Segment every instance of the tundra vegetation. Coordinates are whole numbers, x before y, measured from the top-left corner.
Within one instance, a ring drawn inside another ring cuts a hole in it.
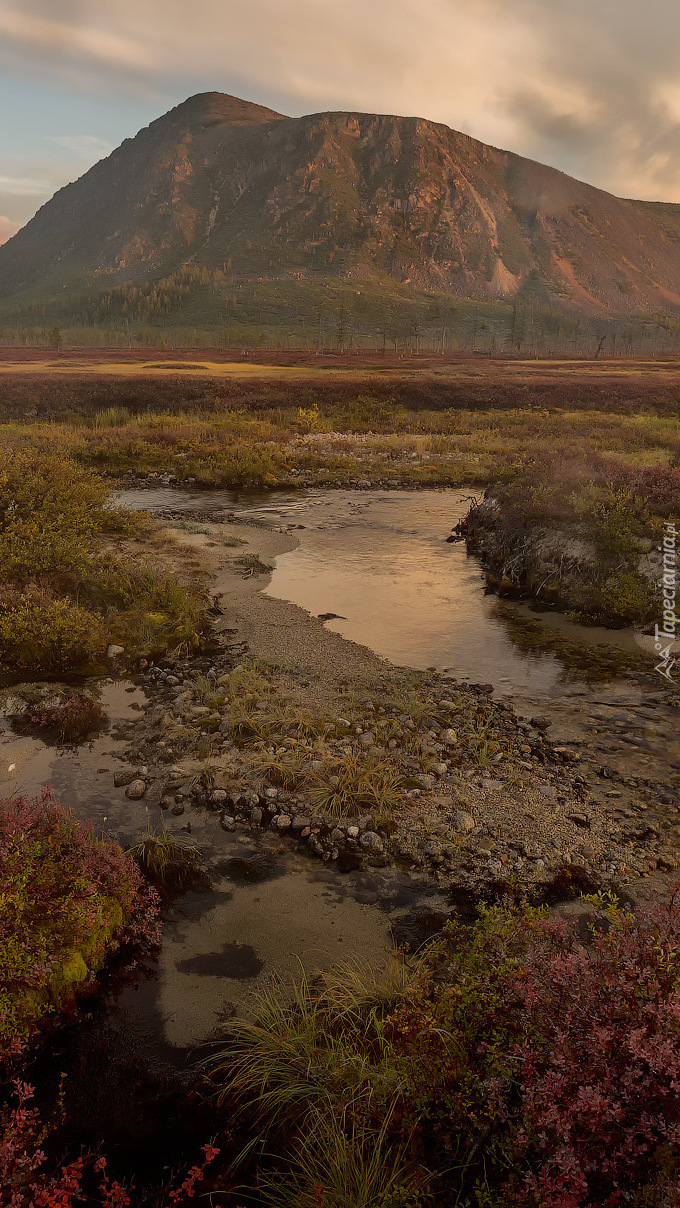
[[[250,1200],[267,1208],[425,1208],[457,1204],[466,1208],[612,1208],[624,1204],[672,1208],[680,1194],[680,1138],[676,1103],[680,1055],[677,949],[680,936],[680,912],[673,902],[632,913],[609,897],[593,898],[590,932],[584,941],[573,923],[552,919],[530,905],[482,907],[474,924],[448,923],[442,936],[416,956],[397,961],[380,975],[352,965],[324,977],[321,986],[301,982],[293,1005],[283,1005],[279,986],[262,998],[257,1021],[234,1023],[228,1044],[208,1061],[217,1103],[250,1123],[250,1143],[233,1174]]]
[[[190,482],[202,487],[274,487],[371,485],[381,487],[469,486],[486,489],[501,505],[491,520],[504,539],[492,561],[495,578],[528,595],[538,594],[585,620],[615,625],[648,623],[658,612],[653,566],[643,563],[677,501],[680,484],[680,434],[672,366],[608,365],[589,371],[577,364],[509,364],[498,367],[465,364],[435,377],[431,369],[406,373],[311,375],[303,366],[294,376],[256,382],[221,380],[106,381],[89,391],[78,377],[9,379],[4,384],[0,436],[9,458],[46,456],[77,466],[80,479],[62,470],[62,477],[94,484],[93,476],[158,475],[165,481]],[[101,560],[90,591],[51,594],[45,576],[62,574],[63,558],[53,571],[21,566],[20,591],[48,611],[57,647],[74,634],[73,646],[88,651],[101,644],[100,630],[82,614],[83,603],[101,617],[101,596],[112,600],[122,630],[126,611],[148,645],[160,638],[186,640],[195,622],[185,599],[173,599],[170,583],[151,582],[151,572],[122,574],[120,561],[105,574]],[[574,573],[517,556],[537,530],[559,533],[588,547],[588,558],[569,562]],[[120,514],[96,504],[79,539],[90,543],[122,522]],[[35,641],[28,608],[22,606],[14,624]],[[66,509],[64,523],[75,532],[76,516]],[[74,656],[74,650],[54,654],[58,664]]]
[[[100,477],[49,442],[46,447],[6,448],[0,475],[0,557],[4,576],[0,592],[0,670],[12,673],[65,672],[102,666],[109,644],[119,644],[130,652],[162,651],[168,647],[195,643],[203,598],[197,581],[133,554],[135,539],[144,521],[110,504],[110,488]],[[74,701],[70,717],[50,721],[68,730],[77,719]],[[49,717],[36,720],[49,726]]]

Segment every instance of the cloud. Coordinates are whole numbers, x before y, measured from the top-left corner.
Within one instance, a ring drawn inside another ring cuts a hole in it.
[[[680,10],[673,0],[509,0],[285,0],[149,0],[8,0],[0,0],[0,65],[29,79],[48,78],[67,89],[158,96],[160,113],[164,100],[177,101],[192,91],[219,89],[238,93],[293,114],[335,108],[416,114],[446,123],[496,145],[509,147],[624,194],[680,200]]]
[[[20,225],[12,221],[7,217],[0,215],[0,245],[4,243],[16,233]]]
[[[34,179],[27,177],[8,176],[0,175],[0,193],[11,196],[32,197],[42,197],[54,190],[54,184],[50,181]]]
[[[75,155],[87,160],[91,163],[108,155],[114,150],[115,144],[105,139],[96,136],[76,135],[53,136],[48,140],[56,146],[71,152]]]

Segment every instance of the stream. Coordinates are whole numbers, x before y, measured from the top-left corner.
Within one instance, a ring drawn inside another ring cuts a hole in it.
[[[554,739],[582,743],[584,760],[594,766],[612,764],[632,776],[651,776],[669,783],[668,800],[661,806],[676,815],[680,767],[677,709],[672,709],[667,685],[655,672],[651,642],[631,632],[592,629],[569,622],[555,612],[499,600],[486,593],[482,568],[461,543],[446,543],[447,534],[468,509],[471,492],[462,490],[395,491],[201,492],[141,488],[123,492],[120,500],[128,507],[199,514],[222,511],[292,533],[300,544],[279,557],[265,593],[319,615],[334,614],[325,624],[397,664],[448,671],[458,679],[492,684],[497,695],[511,699],[520,714],[549,713]],[[212,890],[187,894],[170,910],[159,960],[147,975],[118,993],[109,1008],[122,1032],[140,1031],[161,1057],[193,1049],[235,1012],[249,1012],[256,994],[274,974],[288,980],[329,967],[340,957],[380,960],[394,939],[419,941],[435,926],[444,906],[425,874],[373,869],[345,876],[291,853],[273,834],[223,834],[216,814],[191,815],[192,837],[206,853],[214,881]],[[132,723],[147,699],[138,683],[108,679],[96,686],[114,729],[79,747],[59,749],[0,728],[0,793],[10,788],[9,764],[14,763],[13,792],[33,794],[47,783],[82,818],[125,843],[145,829],[144,803],[128,801],[122,789],[111,794],[111,774],[126,743],[114,728]],[[185,819],[164,819],[180,830]]]

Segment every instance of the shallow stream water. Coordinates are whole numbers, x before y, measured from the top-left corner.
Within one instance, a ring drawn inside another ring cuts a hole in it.
[[[523,604],[503,602],[486,593],[482,568],[461,543],[446,543],[450,530],[467,511],[471,492],[463,490],[398,491],[212,492],[138,489],[123,493],[126,506],[198,514],[222,511],[292,532],[300,540],[296,549],[280,555],[265,593],[294,603],[316,615],[337,614],[325,624],[393,662],[420,668],[435,666],[461,679],[493,684],[496,693],[511,698],[520,713],[548,712],[553,720],[552,738],[584,744],[584,755],[593,765],[610,763],[631,774],[664,777],[680,786],[677,714],[667,703],[648,643],[631,632],[594,629],[572,624],[553,611],[535,612]],[[160,960],[147,979],[124,991],[115,1005],[123,1028],[140,1027],[162,1047],[182,1050],[199,1042],[235,1010],[247,1012],[256,992],[274,972],[286,978],[331,965],[340,956],[381,960],[396,922],[400,940],[412,923],[415,903],[422,918],[437,914],[437,898],[423,878],[385,870],[345,876],[288,853],[272,834],[223,834],[216,815],[191,814],[192,835],[209,855],[217,878],[213,891],[185,896],[170,913]],[[62,751],[6,730],[0,733],[0,793],[9,787],[8,765],[14,761],[13,792],[32,794],[48,783],[83,818],[127,842],[147,828],[144,802],[128,802],[123,789],[111,790],[112,774],[126,743],[106,733],[80,748]],[[131,722],[146,702],[142,689],[131,682],[101,681],[101,701],[112,722]],[[170,819],[153,806],[150,823],[180,830],[187,818]],[[633,674],[615,676],[613,663],[623,656],[638,659]]]

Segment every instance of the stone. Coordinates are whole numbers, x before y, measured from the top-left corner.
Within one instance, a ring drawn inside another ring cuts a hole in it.
[[[278,797],[278,789],[274,787],[270,787],[265,789],[264,795],[268,800],[275,801]]]
[[[147,790],[147,786],[144,780],[138,779],[133,779],[126,790],[126,796],[132,800],[139,800],[143,798]]]
[[[211,711],[208,707],[204,706],[192,706],[190,710],[191,714],[195,717],[204,717],[209,715]]]
[[[484,778],[481,782],[481,787],[488,791],[498,791],[502,788],[502,784],[500,781],[490,778]]]
[[[160,805],[161,809],[166,810],[170,809],[174,803],[174,798],[167,796],[163,796],[160,801]]]
[[[355,826],[349,826],[346,831],[347,838],[355,841],[359,839],[360,833],[359,827]]]
[[[137,778],[137,774],[131,770],[117,772],[114,776],[114,787],[124,787],[129,785]]]
[[[277,816],[276,823],[276,827],[279,832],[285,832],[291,829],[292,823],[292,819],[290,815],[286,814],[281,814]]]
[[[433,764],[433,773],[440,777],[444,776],[448,770],[448,764],[441,762]]]
[[[234,817],[226,813],[223,813],[220,818],[220,825],[223,830],[227,832],[233,832],[236,828],[236,821]]]
[[[451,728],[446,728],[441,731],[440,736],[442,742],[447,746],[452,746],[456,745],[458,740],[456,731]]]
[[[302,832],[306,829],[311,827],[311,819],[307,816],[297,814],[292,817],[291,828],[294,833]]]
[[[586,815],[578,813],[571,813],[567,815],[567,819],[576,825],[584,829],[590,829],[590,821]]]
[[[375,735],[370,732],[364,732],[359,737],[359,744],[363,747],[367,748],[375,744]]]
[[[181,802],[177,802],[172,808],[172,814],[175,816],[179,816],[183,815],[185,811],[185,807]]]
[[[463,833],[470,833],[475,827],[476,823],[474,817],[470,814],[464,811],[457,811],[453,817],[453,823],[456,830]]]
[[[218,788],[212,791],[210,795],[210,801],[212,805],[219,806],[225,804],[228,798],[228,794],[226,790]]]
[[[546,783],[538,785],[538,791],[543,798],[547,800],[556,800],[557,792],[555,786]]]
[[[254,826],[261,826],[263,815],[262,809],[258,806],[254,806],[250,812],[250,823]]]
[[[344,831],[336,827],[332,831],[330,837],[331,842],[335,845],[339,845],[343,844],[345,839],[345,835]]]
[[[426,857],[430,859],[434,859],[442,855],[442,847],[440,843],[435,840],[431,840],[424,845],[423,850]]]
[[[530,718],[530,724],[536,728],[543,730],[547,729],[553,724],[549,717],[542,715],[541,715]]]
[[[376,853],[381,853],[384,849],[383,843],[379,835],[375,832],[370,830],[365,832],[360,836],[359,841],[360,846],[365,850]]]
[[[107,653],[106,651],[107,658],[112,659],[117,657],[124,653],[125,648],[119,645],[114,644],[110,644],[107,648]]]
[[[657,860],[657,866],[660,870],[667,871],[675,871],[678,867],[678,862],[673,857],[663,854]]]

